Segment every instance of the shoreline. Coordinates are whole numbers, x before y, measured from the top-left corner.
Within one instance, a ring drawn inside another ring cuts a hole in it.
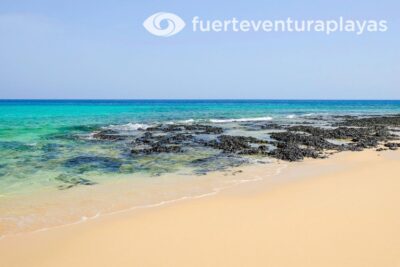
[[[159,202],[137,205],[121,209],[117,209],[106,212],[105,213],[99,212],[92,216],[84,216],[76,221],[66,222],[65,224],[44,226],[44,227],[28,231],[24,231],[0,235],[0,240],[13,237],[34,234],[51,230],[69,227],[100,219],[122,214],[161,207],[175,204],[176,203],[204,198],[216,195],[226,190],[248,183],[258,182],[279,175],[288,165],[287,163],[276,161],[278,162],[260,163],[255,163],[244,166],[236,167],[228,170],[212,172],[206,175],[207,179],[216,181],[221,180],[228,183],[217,187],[213,187],[206,191],[200,194],[188,195],[184,195],[175,199],[170,199],[162,200]],[[251,178],[247,176],[247,170],[261,169],[275,172],[269,174],[255,175]],[[129,186],[129,183],[125,185],[119,185],[118,187],[110,188],[110,184],[103,184],[103,186],[111,191],[118,191],[118,189],[122,190],[124,186]],[[195,176],[186,175],[186,180],[194,179],[197,177]],[[173,179],[174,175],[163,178],[167,180]],[[194,182],[189,186],[197,186]],[[231,177],[231,179],[225,178],[223,177]],[[97,195],[102,194],[99,191]],[[204,177],[199,178],[204,180]]]
[[[140,207],[156,206],[166,202],[174,202],[178,199],[207,194],[236,183],[234,175],[223,176],[212,172],[229,170],[233,168],[263,161],[276,161],[295,162],[310,158],[315,159],[328,158],[333,152],[358,151],[374,148],[380,150],[397,150],[400,146],[400,115],[368,117],[332,115],[326,117],[318,115],[300,119],[293,118],[282,121],[259,121],[255,116],[253,120],[243,119],[233,122],[216,124],[182,123],[157,123],[151,126],[115,124],[108,124],[93,126],[72,124],[68,127],[63,125],[59,134],[38,135],[37,143],[17,141],[0,142],[0,151],[6,164],[0,164],[1,187],[4,194],[0,208],[0,235],[4,235],[25,232],[83,221],[100,215]]]
[[[0,264],[6,266],[36,266],[123,266],[131,264],[138,266],[241,266],[246,263],[250,266],[359,266],[398,266],[400,259],[392,252],[400,250],[400,229],[392,227],[400,223],[396,201],[400,199],[395,189],[400,187],[400,182],[395,179],[400,167],[396,166],[400,157],[399,152],[366,150],[362,152],[344,152],[336,154],[325,160],[308,160],[291,164],[274,179],[242,184],[222,191],[218,194],[204,198],[181,201],[155,208],[124,212],[65,227],[0,239]],[[368,244],[376,249],[374,258],[368,247],[360,248],[366,236],[370,238]],[[317,245],[336,250],[336,259],[326,251],[320,251]],[[339,241],[331,233],[332,229],[354,236],[343,235]],[[295,243],[288,247],[283,246],[287,240],[297,241],[305,247],[298,247]],[[305,253],[296,253],[295,249],[302,250],[311,249]],[[256,166],[253,171],[260,171],[264,167]],[[242,175],[251,176],[251,171],[245,171]],[[343,247],[349,246],[350,252],[343,251]],[[323,263],[323,257],[333,260]],[[380,172],[382,177],[373,177]],[[386,245],[381,247],[384,240]]]

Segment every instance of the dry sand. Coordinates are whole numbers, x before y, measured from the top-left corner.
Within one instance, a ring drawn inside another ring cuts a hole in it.
[[[326,160],[314,160],[294,164],[273,179],[281,182],[261,181],[238,186],[211,197],[185,201],[162,207],[109,216],[81,224],[36,233],[4,238],[0,242],[0,267],[45,266],[53,267],[72,266],[98,267],[135,266],[244,266],[299,267],[303,266],[400,267],[400,152],[383,152],[367,151],[358,153],[343,153]],[[250,169],[240,175],[252,175]],[[263,172],[259,168],[253,172]]]

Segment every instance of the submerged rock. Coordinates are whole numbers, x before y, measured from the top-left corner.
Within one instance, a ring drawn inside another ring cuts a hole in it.
[[[83,169],[83,171],[89,171],[93,169],[101,169],[104,171],[118,171],[122,164],[119,160],[113,158],[98,156],[78,156],[65,161],[64,166],[70,168],[80,168],[84,166],[85,166],[89,167],[87,169]]]
[[[260,126],[261,129],[266,130],[274,130],[281,129],[284,127],[281,125],[279,125],[275,123],[267,123],[269,124],[264,124]]]
[[[222,171],[234,167],[238,167],[244,164],[248,163],[248,160],[242,157],[235,155],[222,153],[220,154],[204,158],[193,160],[189,165],[196,168],[195,173],[201,175],[203,175],[211,171]]]
[[[34,147],[29,145],[22,142],[14,141],[0,141],[0,149],[3,150],[22,151],[26,151],[33,150],[34,148]]]
[[[189,134],[185,134],[177,133],[179,134],[168,136],[166,136],[159,138],[158,143],[165,144],[181,144],[193,140],[193,135]]]
[[[93,134],[93,138],[97,139],[102,140],[114,141],[121,140],[125,139],[124,136],[120,135],[117,131],[111,130],[102,130],[104,131],[97,132]]]
[[[58,176],[54,179],[61,182],[65,184],[58,186],[59,189],[62,190],[68,189],[79,185],[83,185],[87,186],[91,185],[95,185],[96,183],[90,180],[78,177],[73,177],[63,174],[62,174]]]
[[[134,154],[145,154],[147,155],[157,153],[155,154],[164,153],[179,153],[183,151],[181,147],[177,145],[167,145],[159,144],[156,144],[152,145],[147,148],[135,148],[131,150],[131,153]]]
[[[264,145],[261,145],[255,148],[245,149],[239,152],[240,155],[267,155],[269,150],[268,147]]]
[[[219,134],[223,133],[223,129],[221,127],[217,127],[208,125],[196,124],[168,124],[166,125],[160,125],[152,127],[147,128],[148,133],[149,132],[180,132],[185,131],[192,132],[196,134]]]
[[[221,134],[223,133],[223,129],[221,127],[217,127],[208,125],[185,125],[184,128],[188,131],[193,131],[197,134]]]

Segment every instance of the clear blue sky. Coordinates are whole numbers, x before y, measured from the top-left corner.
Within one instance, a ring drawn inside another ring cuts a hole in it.
[[[400,2],[396,0],[362,0],[345,1],[307,0],[303,1],[285,0],[278,1],[256,0],[203,0],[199,1],[177,0],[90,1],[78,0],[0,0],[0,98],[111,98],[115,99],[170,98],[220,98],[309,99],[400,99]],[[197,15],[205,19],[229,19],[233,17],[244,19],[277,19],[289,17],[300,19],[335,19],[340,16],[355,19],[386,19],[389,23],[389,31],[385,33],[371,33],[360,36],[347,33],[327,35],[318,33],[193,33],[187,29],[172,38],[161,38],[150,35],[142,26],[143,20],[159,11],[175,12],[186,21]]]

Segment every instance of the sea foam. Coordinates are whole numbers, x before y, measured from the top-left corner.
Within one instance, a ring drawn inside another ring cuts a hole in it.
[[[128,124],[118,125],[110,125],[104,128],[118,131],[130,131],[141,130],[145,130],[150,127],[150,125],[137,123],[126,123]]]
[[[274,119],[271,117],[258,117],[256,118],[250,118],[232,119],[210,119],[209,121],[213,123],[222,123],[239,122],[243,122],[260,121],[270,121]]]

